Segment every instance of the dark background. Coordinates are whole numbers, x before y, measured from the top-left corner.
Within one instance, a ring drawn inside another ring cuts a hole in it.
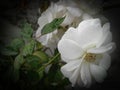
[[[25,19],[30,23],[31,23],[34,30],[36,30],[38,26],[37,24],[37,20],[40,15],[38,8],[42,7],[42,8],[46,9],[49,4],[50,1],[46,0],[1,0],[0,3],[0,41],[2,41],[6,44],[15,37],[19,37],[20,28],[15,26],[19,26],[19,23],[24,19]],[[120,89],[120,0],[97,0],[103,9],[103,13],[102,13],[109,21],[111,25],[111,31],[113,35],[113,40],[116,44],[117,47],[113,54],[111,55],[112,57],[112,63],[110,68],[108,71],[108,75],[104,82],[100,84],[97,84],[97,83],[90,88],[89,88],[90,90],[105,89],[110,89],[115,90]],[[2,80],[2,68],[0,68],[0,83],[0,90],[8,90],[8,86],[10,87],[14,87],[14,85],[9,86],[9,85],[7,86],[7,84],[2,82],[6,82]],[[79,90],[80,88],[73,88],[73,90]],[[82,88],[80,89],[82,90],[86,90],[86,88]],[[72,88],[68,88],[70,89],[72,90]],[[56,1],[58,0],[53,0]]]

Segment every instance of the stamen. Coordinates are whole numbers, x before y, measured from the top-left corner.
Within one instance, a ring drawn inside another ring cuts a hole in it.
[[[88,62],[94,62],[96,59],[96,55],[91,53],[86,53],[85,58],[84,56],[84,60],[86,60]]]

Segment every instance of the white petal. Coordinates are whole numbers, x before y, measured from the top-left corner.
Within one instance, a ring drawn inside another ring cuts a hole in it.
[[[38,21],[39,26],[42,27],[46,24],[51,22],[53,20],[53,16],[50,10],[51,7],[49,8],[44,12],[42,14],[39,18]]]
[[[84,83],[83,83],[80,75],[82,74],[79,74],[78,78],[77,79],[77,85],[81,87],[85,86],[84,85]],[[80,70],[79,72],[80,73]]]
[[[111,64],[111,59],[110,55],[106,54],[105,53],[102,57],[102,58],[99,63],[100,66],[107,70],[110,66]]]
[[[85,20],[80,23],[77,29],[78,30],[78,34],[76,35],[78,35],[78,39],[75,41],[78,43],[83,47],[84,47],[84,45],[92,43],[94,43],[98,42],[98,41],[100,38],[102,34],[101,28],[102,30],[101,24],[99,19],[88,19],[90,20]]]
[[[98,19],[88,19],[90,20],[85,20],[80,23],[77,29],[71,28],[67,29],[69,30],[67,31],[66,32],[63,36],[63,38],[66,38],[74,41],[78,43],[79,43],[79,45],[83,48],[86,44],[95,43],[93,44],[97,43],[100,38],[102,34],[101,28],[102,29],[100,22],[100,20]]]
[[[78,68],[80,63],[80,60],[74,60],[76,61],[72,61],[61,67],[61,71],[65,77],[69,78],[73,75],[74,71],[74,70]]]
[[[86,13],[84,13],[83,16],[83,20],[90,19],[94,18],[90,15]]]
[[[73,16],[76,17],[80,17],[82,13],[82,10],[78,9],[80,8],[71,7],[67,7],[68,12]]]
[[[56,13],[56,17],[59,18],[64,16],[66,12],[66,7],[62,6],[64,5],[59,5],[55,4],[54,10],[55,8],[54,13],[55,15]]]
[[[86,30],[86,28],[89,29],[89,27],[93,27],[96,28],[94,27],[100,28],[101,26],[101,24],[100,19],[96,18],[98,19],[92,19],[84,20],[79,24],[78,29],[81,29],[81,31],[84,31]],[[85,30],[84,30],[84,29],[85,29]]]
[[[101,32],[102,26],[101,28],[100,20],[98,19],[90,19],[88,20],[84,20],[81,22],[77,28],[78,29],[70,28],[68,29],[63,37],[69,39],[73,40],[77,42],[82,46],[88,44],[92,42],[97,42],[101,36],[102,34],[102,30]]]
[[[101,54],[102,53],[109,52],[113,49],[114,49],[115,44],[114,43],[110,43],[105,46],[101,46],[103,47],[89,49],[87,52],[90,53]]]
[[[59,41],[58,45],[58,49],[61,55],[66,58],[69,59],[75,59],[80,58],[83,53],[83,49],[82,51],[81,47],[79,47],[79,45],[75,42],[71,40],[67,39],[63,39]]]
[[[62,37],[62,39],[69,39],[75,41],[76,41],[77,38],[78,40],[78,34],[77,36],[78,32],[75,28],[71,27],[65,32],[65,33]]]
[[[38,19],[38,23],[40,27],[42,27],[46,24],[49,23],[49,22],[46,16],[44,15],[43,15]]]
[[[66,12],[65,16],[66,16],[64,20],[61,25],[63,26],[67,25],[70,25],[72,22],[74,18],[69,12]]]
[[[49,8],[41,15],[48,17],[45,19],[48,19],[49,24],[55,17],[54,18],[54,13],[52,13],[53,8],[49,7],[51,8]]]
[[[36,32],[35,35],[36,38],[39,39],[41,35],[41,31],[42,27],[39,27]]]
[[[90,66],[90,70],[91,74],[96,81],[99,82],[103,82],[103,81],[107,74],[104,68],[97,65],[91,63]]]
[[[44,26],[45,25],[51,21],[49,20],[52,20],[53,19],[51,15],[49,14],[51,14],[47,9],[41,16],[38,20],[39,27],[37,31],[36,32],[36,37],[40,37],[41,33],[41,31]],[[48,16],[47,17],[47,15],[48,15]]]
[[[111,24],[108,23],[104,24],[102,32],[102,36],[101,36],[100,40],[98,40],[97,48],[98,47],[99,47],[103,45],[103,46],[111,42],[112,40],[112,33],[110,31],[110,25]]]
[[[67,63],[73,61],[72,59],[65,58],[65,57],[61,55],[61,59],[65,62]]]
[[[80,71],[81,75],[81,78],[83,82],[85,87],[90,87],[90,86],[92,82],[91,81],[91,75],[89,69],[89,63],[85,62],[84,62],[81,67],[81,73]]]
[[[69,80],[71,80],[69,81],[73,84],[71,85],[74,86],[77,84],[77,81],[79,77],[80,68],[77,68],[73,73]]]

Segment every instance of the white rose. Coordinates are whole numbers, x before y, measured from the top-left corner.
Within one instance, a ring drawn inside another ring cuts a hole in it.
[[[77,8],[75,3],[70,0],[60,0],[59,2],[55,3],[51,3],[50,7],[44,12],[43,12],[41,16],[38,20],[39,27],[37,31],[36,30],[36,35],[35,35],[38,41],[39,41],[44,45],[47,47],[49,47],[52,51],[53,53],[54,51],[54,50],[57,46],[57,44],[60,39],[64,33],[66,31],[62,30],[55,30],[54,32],[41,36],[41,30],[44,26],[45,25],[48,23],[49,23],[56,18],[60,18],[65,16],[65,19],[61,25],[61,26],[65,28],[71,26],[77,27],[76,26],[79,24],[80,20],[79,22],[82,12],[79,8]]]
[[[81,22],[77,28],[72,28],[74,27],[69,28],[63,36],[61,40],[59,41],[58,45],[58,49],[61,55],[63,61],[67,62],[65,63],[68,63],[61,67],[61,71],[65,77],[69,78],[69,79],[73,86],[77,84],[80,86],[88,87],[94,82],[92,81],[101,82],[103,81],[107,74],[106,70],[110,67],[111,61],[110,52],[112,52],[115,45],[112,41],[112,35],[110,31],[110,25],[111,24],[107,23],[102,26],[101,27],[101,23],[99,19],[88,19],[90,20],[85,20]]]

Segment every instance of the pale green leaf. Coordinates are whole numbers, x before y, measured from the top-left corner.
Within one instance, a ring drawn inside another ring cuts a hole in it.
[[[11,48],[7,47],[8,48],[2,48],[0,52],[1,52],[2,55],[11,56],[17,55],[19,53]]]
[[[38,50],[43,48],[43,46],[40,42],[36,41],[36,49]]]
[[[41,66],[41,62],[40,58],[34,55],[29,55],[31,56],[28,56],[25,58],[26,62],[31,69],[37,69]]]
[[[26,23],[25,22],[22,29],[23,29],[21,32],[21,34],[24,39],[28,39],[32,37],[33,31],[33,30],[30,24]]]
[[[24,42],[22,39],[16,39],[18,38],[15,39],[11,42],[10,47],[16,51],[18,51],[22,46],[23,48]]]
[[[41,78],[42,80],[42,78],[44,75],[44,70],[45,68],[44,67],[40,67],[37,72],[38,72],[40,80]]]
[[[31,55],[32,54],[35,47],[35,41],[34,40],[30,40],[32,41],[30,42],[24,46],[22,53],[24,56]]]
[[[20,72],[20,69],[24,62],[25,62],[23,56],[19,54],[20,55],[16,56],[14,63],[14,71],[13,74],[15,83],[19,78],[20,74],[19,76]]]
[[[44,63],[48,61],[49,59],[48,55],[44,52],[40,51],[36,51],[32,54],[39,57],[41,61],[41,63]]]
[[[19,56],[16,56],[14,63],[14,69],[19,70],[21,66],[24,62],[24,59],[22,55],[17,55]]]

